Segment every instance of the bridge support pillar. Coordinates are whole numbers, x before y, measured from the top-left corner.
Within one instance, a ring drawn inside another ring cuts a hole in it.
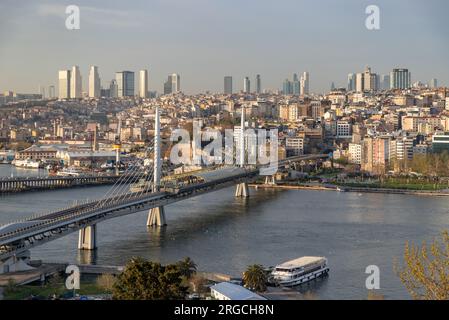
[[[248,184],[246,183],[239,183],[241,184],[237,184],[236,189],[235,196],[238,197],[245,197],[243,198],[249,197],[249,191]]]
[[[267,176],[266,175],[264,184],[269,185],[276,185],[276,176],[274,175],[270,176]]]
[[[156,226],[161,227],[167,225],[165,215],[165,211],[163,206],[162,206],[150,209],[148,216],[147,222],[147,226]]]
[[[79,232],[79,236],[78,249],[83,250],[94,250],[98,247],[96,245],[97,231],[96,224],[89,226],[80,230]]]

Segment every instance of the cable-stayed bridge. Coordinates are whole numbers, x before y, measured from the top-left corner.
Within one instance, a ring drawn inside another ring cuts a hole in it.
[[[29,269],[28,263],[30,255],[29,250],[34,247],[62,237],[73,232],[79,231],[78,248],[82,250],[91,250],[96,249],[97,236],[96,225],[105,220],[149,210],[147,226],[162,226],[166,224],[164,206],[188,198],[236,185],[236,197],[249,197],[248,183],[254,180],[258,177],[265,166],[249,166],[242,163],[238,166],[224,165],[216,166],[193,172],[176,175],[164,176],[160,152],[160,135],[159,112],[157,108],[156,112],[155,135],[153,143],[147,150],[154,153],[153,166],[142,169],[136,164],[124,173],[101,199],[75,204],[69,207],[52,212],[33,216],[19,221],[0,226],[0,273]],[[325,158],[329,155],[306,155],[284,159],[277,162],[278,167],[286,166],[293,162]],[[130,186],[131,181],[141,181],[138,183]]]

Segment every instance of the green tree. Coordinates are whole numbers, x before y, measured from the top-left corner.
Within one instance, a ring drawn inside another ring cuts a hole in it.
[[[268,277],[266,272],[261,265],[255,264],[256,265],[252,265],[248,266],[246,270],[243,274],[243,281],[245,286],[250,289],[258,292],[262,292],[266,291],[266,285]]]
[[[194,274],[196,274],[197,269],[197,265],[195,263],[190,257],[187,257],[177,263],[178,268],[181,273],[186,279],[190,279]]]
[[[159,263],[147,261],[141,258],[133,258],[126,266],[122,274],[118,276],[116,281],[113,286],[112,294],[114,299],[123,300],[160,300],[183,299],[187,291],[187,287],[182,285],[183,275],[177,264],[168,265],[164,266]]]
[[[417,300],[449,300],[449,233],[446,231],[441,234],[441,243],[436,238],[429,248],[424,242],[421,248],[407,242],[405,247],[404,256],[404,266],[401,268],[395,265],[396,272],[412,297]]]
[[[96,283],[97,286],[106,292],[110,293],[113,291],[114,285],[116,281],[116,277],[114,275],[108,274],[104,274],[97,278]]]

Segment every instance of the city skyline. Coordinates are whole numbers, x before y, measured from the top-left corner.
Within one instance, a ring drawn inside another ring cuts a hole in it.
[[[175,72],[183,77],[182,91],[188,93],[219,92],[223,91],[223,75],[231,75],[236,79],[234,91],[240,91],[244,77],[249,76],[253,83],[257,73],[263,78],[263,89],[280,89],[283,79],[300,70],[308,70],[312,76],[310,92],[326,92],[333,81],[339,87],[345,87],[347,75],[368,65],[378,74],[389,74],[393,68],[407,68],[413,72],[413,82],[419,80],[426,83],[435,78],[441,86],[449,84],[449,63],[445,57],[449,47],[444,38],[449,26],[443,15],[449,5],[444,1],[436,0],[425,3],[402,1],[391,2],[377,1],[381,11],[381,30],[369,31],[364,27],[366,2],[348,1],[344,8],[333,1],[323,1],[316,5],[308,1],[272,3],[260,1],[256,7],[244,3],[235,11],[235,3],[192,1],[205,9],[198,12],[191,3],[174,0],[169,3],[158,1],[145,2],[137,1],[126,7],[118,2],[111,2],[107,8],[99,1],[77,1],[81,14],[81,30],[66,30],[64,23],[66,18],[65,7],[73,3],[50,1],[41,3],[4,1],[0,6],[0,25],[10,27],[0,29],[2,48],[0,52],[0,91],[12,90],[18,92],[38,92],[38,88],[56,85],[55,74],[65,66],[78,65],[84,75],[83,90],[87,91],[88,68],[92,65],[99,66],[102,87],[107,88],[117,70],[130,70],[136,73],[143,69],[149,69],[149,91],[163,92],[163,82],[166,75]],[[258,22],[256,17],[270,11],[273,16],[272,22]],[[174,23],[164,31],[161,21],[168,18]],[[123,45],[117,46],[114,36],[131,35],[121,39]],[[415,45],[417,40],[426,38],[426,46]],[[242,30],[239,26],[244,20],[248,27]],[[186,23],[190,26],[188,31],[179,27]],[[232,21],[227,18],[229,11],[234,14]],[[313,20],[319,16],[321,23],[317,25]],[[276,37],[282,29],[284,37]],[[247,42],[248,36],[254,36],[254,40]],[[290,27],[285,35],[285,23]],[[296,37],[298,41],[285,40]]]

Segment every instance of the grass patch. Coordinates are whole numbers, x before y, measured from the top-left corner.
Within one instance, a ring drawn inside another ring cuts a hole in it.
[[[410,183],[390,182],[386,182],[382,183],[378,182],[372,183],[338,183],[338,185],[342,186],[360,188],[366,188],[389,189],[405,190],[422,191],[438,191],[443,190],[448,188],[447,184],[418,183]]]
[[[50,283],[52,284],[38,285],[29,285],[10,287],[4,290],[4,300],[21,300],[29,298],[33,296],[43,299],[47,299],[51,298],[55,294],[57,297],[68,296],[74,291],[66,289],[64,283],[56,283],[58,284]],[[81,282],[81,290],[76,290],[76,294],[83,295],[109,294],[110,293],[100,287],[96,283],[90,282]]]

